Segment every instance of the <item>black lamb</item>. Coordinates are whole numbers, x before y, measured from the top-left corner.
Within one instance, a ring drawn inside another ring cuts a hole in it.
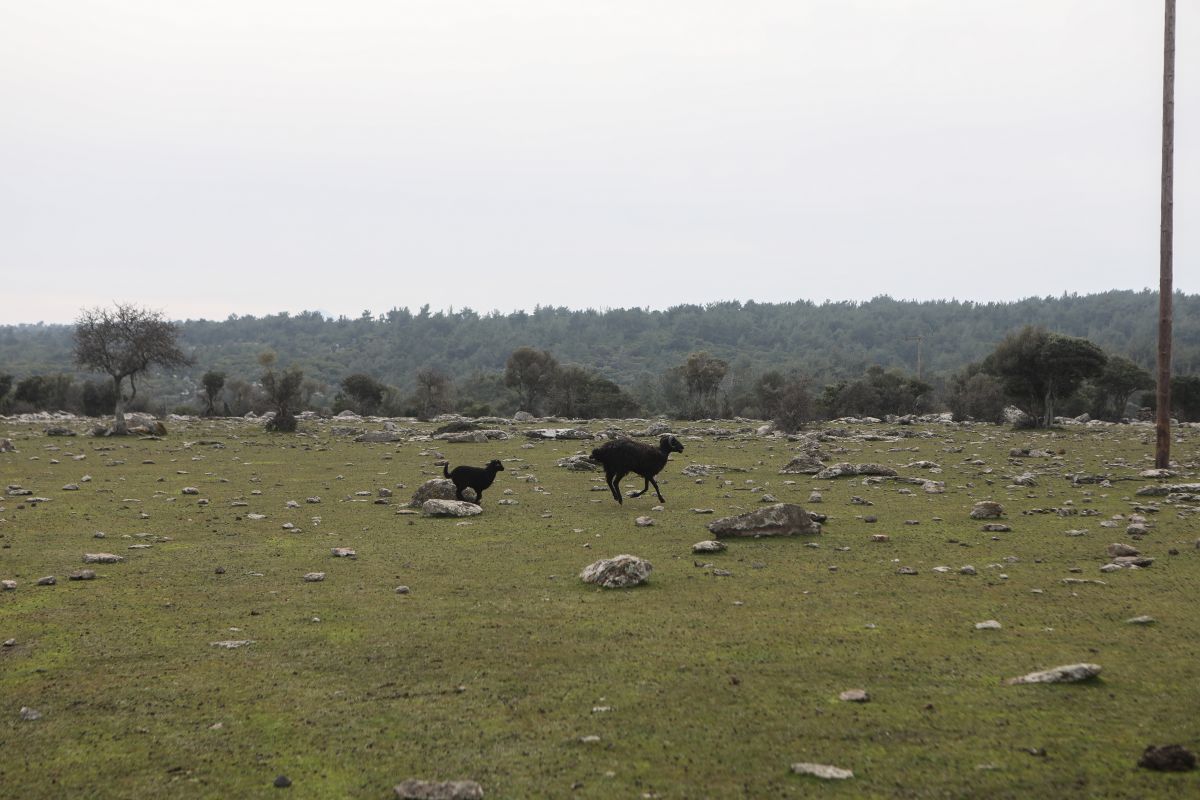
[[[483,468],[467,466],[459,466],[452,470],[448,470],[448,462],[443,463],[443,475],[455,484],[457,500],[463,500],[463,492],[468,487],[475,491],[476,498],[475,503],[481,505],[483,492],[492,485],[498,471],[505,471],[502,464],[498,459],[493,459]]]
[[[617,502],[623,504],[619,483],[628,474],[632,472],[644,478],[645,484],[642,490],[630,496],[637,497],[643,495],[652,484],[660,502],[666,502],[654,477],[666,466],[670,452],[683,452],[684,447],[674,435],[667,434],[662,436],[657,447],[627,439],[618,439],[607,442],[594,449],[591,454],[592,459],[604,466],[606,482]]]

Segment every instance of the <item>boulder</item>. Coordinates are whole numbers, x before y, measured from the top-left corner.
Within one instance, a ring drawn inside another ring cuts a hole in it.
[[[807,762],[799,762],[791,764],[791,771],[796,774],[811,776],[826,780],[843,780],[853,778],[855,774],[850,770],[830,765]]]
[[[424,502],[431,499],[456,500],[456,489],[453,482],[444,478],[435,478],[426,481],[415,491],[410,502],[410,506],[417,507],[422,506]]]
[[[865,463],[856,465],[857,475],[895,477],[897,474],[896,470],[880,464],[870,463]]]
[[[448,443],[486,443],[489,437],[482,431],[475,431],[467,431],[446,433],[435,435],[432,439],[444,441]]]
[[[465,517],[478,515],[482,513],[482,508],[477,504],[464,501],[437,499],[430,499],[421,504],[422,513],[427,516],[434,517]]]
[[[997,519],[1001,518],[1004,512],[1000,503],[993,501],[977,501],[969,515],[971,519],[983,520],[984,519]]]
[[[801,454],[793,458],[779,470],[779,474],[816,474],[825,469],[825,465],[815,456],[808,454]]]
[[[1135,556],[1140,555],[1140,551],[1136,548],[1130,545],[1122,543],[1113,543],[1107,546],[1107,553],[1110,557]]]
[[[513,420],[517,422],[528,422],[536,419],[533,415],[525,411],[518,411],[513,415]]]
[[[727,549],[727,545],[722,542],[714,540],[706,540],[693,544],[691,549],[693,553],[712,553],[721,552]]]
[[[1102,669],[1100,665],[1088,663],[1079,663],[1052,668],[1048,670],[1034,672],[1018,677],[1009,679],[1005,683],[1009,685],[1044,683],[1070,683],[1086,681],[1099,675]]]
[[[856,465],[848,463],[839,463],[830,466],[815,474],[815,478],[829,480],[841,477],[852,477],[858,474]]]
[[[482,800],[484,796],[482,788],[479,784],[473,781],[450,781],[440,782],[409,779],[393,787],[398,800]]]
[[[108,553],[84,553],[83,560],[84,563],[105,563],[103,564],[120,563],[125,559],[121,556]]]
[[[571,471],[596,471],[600,470],[600,465],[585,455],[577,454],[557,460],[556,465]]]
[[[625,588],[637,586],[646,583],[653,568],[650,562],[633,555],[622,554],[610,559],[603,559],[590,564],[581,571],[580,577],[584,582],[596,584],[604,588]]]
[[[758,510],[715,520],[708,525],[708,529],[716,538],[816,534],[821,533],[821,525],[806,511],[799,504],[779,503]]]
[[[355,437],[354,441],[364,443],[391,443],[403,441],[404,437],[398,433],[389,431],[370,431],[362,434]]]
[[[539,429],[529,430],[525,432],[527,438],[539,440],[589,440],[595,437],[592,433],[583,429],[568,429]]]
[[[1023,411],[1014,406],[1006,406],[1002,412],[1003,418],[1006,424],[1017,426],[1024,426],[1028,425],[1032,422],[1032,418]]]

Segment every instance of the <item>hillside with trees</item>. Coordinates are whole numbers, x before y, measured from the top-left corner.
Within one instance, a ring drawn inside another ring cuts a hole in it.
[[[916,302],[880,297],[868,302],[719,303],[648,309],[575,310],[543,307],[527,312],[481,314],[469,309],[438,311],[398,307],[384,314],[333,318],[314,312],[178,322],[179,345],[192,364],[156,372],[138,392],[155,396],[159,410],[185,408],[237,413],[258,403],[263,353],[271,353],[282,369],[304,374],[297,392],[303,403],[323,408],[350,407],[427,415],[449,409],[501,412],[532,402],[583,415],[617,408],[714,414],[750,410],[750,397],[768,407],[786,389],[793,397],[801,383],[828,411],[879,408],[878,397],[949,401],[956,387],[965,392],[974,375],[976,393],[988,393],[979,368],[1001,341],[1026,325],[1089,341],[1135,371],[1152,367],[1155,349],[1157,295],[1153,292],[1115,291],[984,304],[953,300]],[[0,326],[0,376],[11,375],[14,388],[37,378],[24,392],[50,403],[73,395],[78,407],[112,407],[110,376],[79,373],[72,360],[73,325]],[[1200,295],[1175,295],[1175,359],[1177,375],[1200,373]],[[541,353],[553,359],[555,382],[538,381]],[[510,361],[519,350],[526,374],[512,374]]]

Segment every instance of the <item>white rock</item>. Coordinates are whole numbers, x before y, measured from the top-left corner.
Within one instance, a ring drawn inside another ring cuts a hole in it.
[[[1102,671],[1101,665],[1088,663],[1078,663],[1056,667],[1048,670],[1034,672],[1018,677],[1007,680],[1006,684],[1010,685],[1042,683],[1071,683],[1085,681],[1095,677]]]
[[[796,774],[808,775],[827,780],[841,780],[853,778],[855,774],[850,770],[829,765],[807,762],[799,762],[791,764],[791,771]]]

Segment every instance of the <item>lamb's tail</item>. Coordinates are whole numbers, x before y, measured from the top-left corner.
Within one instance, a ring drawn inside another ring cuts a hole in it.
[[[450,477],[448,469],[448,462],[442,463],[443,469],[444,478],[449,479]]]

